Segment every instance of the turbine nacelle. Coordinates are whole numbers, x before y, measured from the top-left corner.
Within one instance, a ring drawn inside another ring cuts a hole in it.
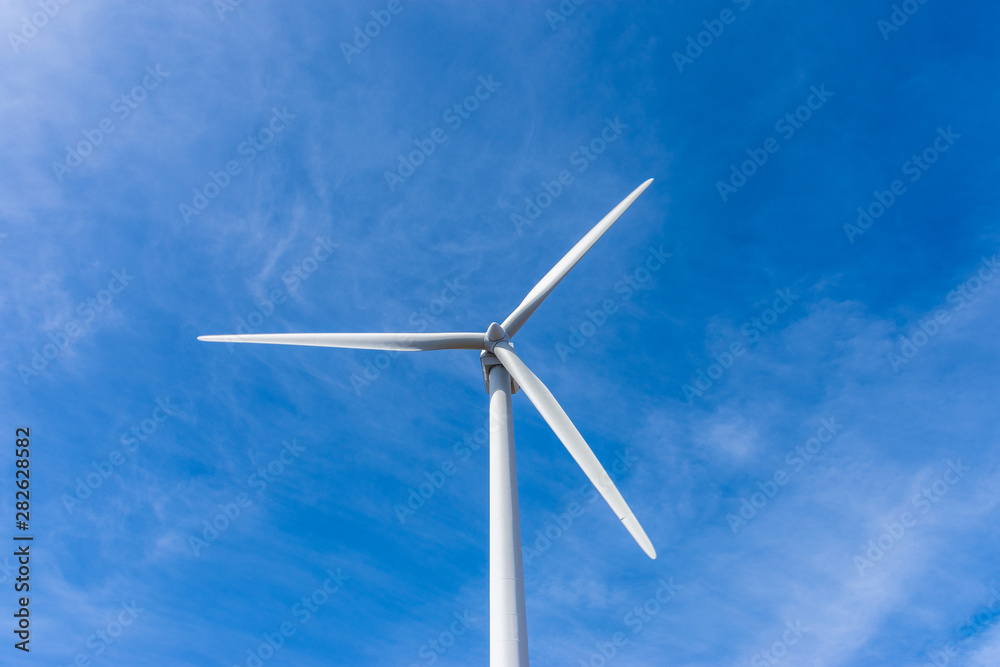
[[[506,330],[496,322],[492,322],[484,335],[484,349],[481,353],[480,357],[484,380],[484,386],[488,395],[490,391],[489,372],[491,367],[503,365],[500,361],[493,353],[494,348],[498,343],[505,342],[510,345],[510,336]],[[516,393],[519,388],[515,380],[511,376],[511,394]]]

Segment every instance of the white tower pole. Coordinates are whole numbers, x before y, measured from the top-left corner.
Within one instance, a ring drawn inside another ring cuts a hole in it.
[[[489,367],[490,426],[490,667],[529,667],[522,556],[519,526],[519,514],[511,398],[511,377],[505,368],[499,364]]]

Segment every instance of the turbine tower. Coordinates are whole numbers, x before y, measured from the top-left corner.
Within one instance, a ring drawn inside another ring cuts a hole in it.
[[[490,667],[528,667],[528,651],[511,396],[520,387],[644,552],[652,559],[656,558],[655,548],[609,476],[579,432],[548,389],[524,363],[514,350],[511,340],[544,300],[596,242],[651,183],[650,178],[632,192],[597,224],[535,285],[517,308],[500,324],[493,321],[485,332],[415,333],[310,333],[199,336],[202,341],[275,344],[404,351],[455,349],[479,350],[486,388],[489,395],[490,441]]]

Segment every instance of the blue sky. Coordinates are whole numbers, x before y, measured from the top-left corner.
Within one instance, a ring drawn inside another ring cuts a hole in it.
[[[515,339],[519,353],[556,396],[612,475],[659,551],[654,562],[642,554],[523,395],[514,396],[530,651],[535,665],[1000,665],[998,377],[999,279],[996,7],[990,3],[900,2],[498,3],[214,3],[32,2],[4,3],[0,77],[0,246],[4,429],[32,428],[32,659],[6,644],[0,662],[63,665],[472,665],[488,661],[487,397],[475,353],[459,351],[414,354],[198,343],[196,335],[235,332],[481,330],[506,316],[534,284],[600,217],[648,177],[657,180],[547,300]],[[13,557],[0,559],[4,609],[13,614]],[[0,507],[13,520],[12,452]]]

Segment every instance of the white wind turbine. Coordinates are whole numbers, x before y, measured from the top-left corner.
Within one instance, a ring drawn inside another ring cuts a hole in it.
[[[481,350],[480,356],[490,404],[490,667],[528,667],[528,652],[515,457],[513,436],[511,394],[521,388],[645,553],[655,560],[656,552],[650,540],[609,476],[572,422],[547,388],[516,354],[510,340],[558,284],[621,215],[651,183],[650,178],[631,193],[587,233],[532,289],[517,308],[500,324],[493,322],[484,334],[472,332],[431,333],[308,333],[199,336],[202,341],[257,343],[406,351],[457,349]]]

